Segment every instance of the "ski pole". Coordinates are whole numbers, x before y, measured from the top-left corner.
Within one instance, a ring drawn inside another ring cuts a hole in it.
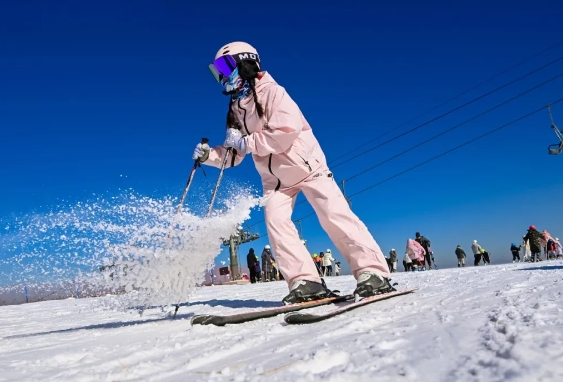
[[[212,210],[214,202],[215,201],[220,184],[229,155],[230,151],[231,153],[231,148],[228,148],[226,152],[220,169],[220,173],[216,184],[214,189],[210,203],[208,209],[206,217],[210,217],[209,216]],[[178,303],[175,307],[175,310],[173,316],[174,320],[176,316],[180,306]]]
[[[198,167],[202,169],[204,176],[206,176],[205,172],[201,166],[201,159],[206,160],[209,154],[209,150],[204,148],[204,156],[195,160],[193,165],[187,182],[185,187],[179,204],[175,213],[175,218],[181,210],[185,201],[187,194],[192,183],[194,178],[195,173]],[[206,138],[202,138],[201,144],[206,145],[210,141]],[[174,225],[172,224],[168,233],[167,238],[169,239]]]
[[[189,189],[193,180],[196,169],[201,166],[200,162],[202,158],[199,158],[195,160],[186,185],[179,205],[177,209],[176,214],[180,211],[183,205]],[[206,138],[202,138],[201,144],[204,145],[208,143],[208,139]],[[207,150],[204,149],[206,152],[203,157],[203,158],[207,159],[206,157],[209,155]],[[205,172],[202,167],[202,170],[204,174],[204,176],[206,176]]]
[[[231,148],[228,148],[225,154],[225,156],[223,160],[218,179],[214,189],[210,203],[208,209],[206,217],[210,217],[209,216],[212,210],[214,202],[216,198],[220,184],[229,155],[230,151],[231,153]]]

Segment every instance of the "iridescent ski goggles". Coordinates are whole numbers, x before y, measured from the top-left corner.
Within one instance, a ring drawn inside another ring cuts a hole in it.
[[[224,55],[214,60],[208,67],[211,72],[217,81],[221,84],[225,77],[226,78],[230,77],[237,68],[237,64],[234,58],[230,55]]]

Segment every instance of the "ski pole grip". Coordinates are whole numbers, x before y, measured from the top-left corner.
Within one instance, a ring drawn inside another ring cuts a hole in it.
[[[206,161],[208,159],[209,155],[210,148],[208,144],[209,140],[208,138],[203,137],[201,143],[201,148],[202,148],[204,153],[202,157],[200,158],[198,158],[198,163],[202,163]]]

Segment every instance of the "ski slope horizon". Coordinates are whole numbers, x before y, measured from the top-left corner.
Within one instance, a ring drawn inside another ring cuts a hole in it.
[[[560,329],[563,322],[563,261],[538,262],[392,274],[399,289],[420,288],[416,293],[376,303],[317,324],[294,326],[283,324],[283,315],[232,326],[191,326],[189,320],[195,314],[229,314],[280,305],[280,300],[288,290],[284,282],[200,288],[180,309],[176,321],[170,318],[172,307],[153,307],[145,311],[142,317],[134,310],[120,312],[108,310],[104,301],[113,297],[62,300],[0,307],[0,380],[83,381],[117,380],[184,381],[316,381],[397,381],[558,381],[563,379],[563,333]],[[355,281],[351,276],[327,277],[327,286],[349,292],[355,287]],[[322,306],[310,311],[329,310],[331,306]]]
[[[174,216],[178,197],[169,196],[161,197],[142,195],[130,189],[114,193],[101,194],[86,200],[73,203],[68,202],[52,206],[45,212],[1,218],[2,229],[0,236],[0,287],[19,284],[23,286],[35,283],[40,279],[47,281],[57,271],[61,273],[72,273],[86,266],[90,269],[102,266],[104,257],[115,243],[133,243],[141,239],[148,243],[155,241],[155,234],[166,235],[170,224],[178,218]],[[398,228],[380,230],[380,225],[366,223],[386,257],[392,248],[396,249],[399,258],[398,267],[402,271],[401,263],[407,238],[414,238],[416,230],[420,232],[431,240],[436,264],[439,268],[457,267],[457,258],[454,252],[459,243],[468,255],[467,263],[472,264],[471,243],[475,238],[491,255],[492,264],[510,263],[513,258],[509,249],[511,241],[519,244],[528,226],[520,226],[520,222],[511,221],[502,232],[493,235],[498,218],[475,224],[480,232],[487,232],[483,241],[480,236],[457,231],[454,225],[436,231],[423,229],[437,222],[424,222],[416,225],[409,221],[392,226]],[[221,207],[238,204],[239,200],[260,194],[226,177],[218,202]],[[317,253],[331,248],[336,261],[340,261],[342,274],[351,274],[349,265],[323,231],[323,235],[305,236],[310,254]],[[208,187],[200,187],[193,190],[192,198],[185,204],[187,216],[198,221],[207,203],[204,190]],[[267,235],[262,234],[258,240],[239,246],[239,266],[244,267],[249,247],[254,249],[259,254],[264,245],[269,243]],[[231,224],[233,228],[241,224],[246,227],[251,218],[261,211],[249,206],[239,205],[243,217],[230,215],[227,225]],[[230,262],[228,249],[218,244],[216,250],[208,254],[208,260],[218,266],[228,266]],[[554,237],[558,237],[559,225],[548,224],[547,228],[542,221],[536,223],[539,230],[547,229]],[[186,220],[183,224],[191,229],[199,224]],[[183,255],[190,256],[193,248],[187,246]],[[359,218],[365,218],[365,213],[358,211]],[[455,219],[449,215],[442,218]],[[221,242],[220,237],[213,238]]]

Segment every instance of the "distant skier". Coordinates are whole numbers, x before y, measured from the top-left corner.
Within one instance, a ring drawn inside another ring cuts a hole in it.
[[[546,260],[549,260],[549,249],[550,251],[549,245],[550,241],[553,241],[553,239],[549,233],[545,230],[543,230],[541,234],[542,234],[542,236],[539,240],[541,245],[544,250],[544,254],[546,258]]]
[[[518,246],[514,243],[512,243],[510,249],[513,257],[512,261],[513,263],[521,261],[519,251],[521,250],[522,246]]]
[[[431,252],[430,245],[431,245],[430,240],[423,236],[418,232],[416,232],[415,235],[416,236],[415,241],[419,243],[424,249],[425,250],[425,254],[422,266],[424,267],[426,262],[427,264],[428,262],[428,270],[432,269],[432,264],[431,260],[433,256]]]
[[[474,240],[471,247],[472,251],[474,255],[474,266],[479,266],[479,264],[481,260],[482,254],[482,250],[481,246],[477,243],[477,240]]]
[[[327,249],[322,260],[323,268],[324,268],[323,275],[326,276],[332,276],[333,269],[332,264],[334,261],[334,257],[333,257],[330,249]]]
[[[556,259],[560,259],[563,258],[563,247],[558,238],[555,238],[555,247]]]
[[[256,275],[256,280],[257,282],[261,282],[261,269],[260,262],[258,258],[258,256],[255,256],[256,261],[255,265]]]
[[[531,261],[536,262],[541,261],[541,240],[546,240],[542,233],[538,232],[535,226],[531,225],[528,230],[526,235],[524,237],[524,241],[528,241],[529,243],[531,254]]]
[[[548,259],[555,259],[556,257],[556,247],[554,239],[550,237],[548,241],[546,246],[547,248],[547,253]]]
[[[275,261],[272,254],[270,245],[266,245],[263,250],[261,257],[262,261],[262,281],[266,282],[267,281],[274,281],[273,270],[273,262]]]
[[[397,268],[397,254],[394,248],[389,253],[389,260],[391,265],[390,270],[392,273],[396,272]]]
[[[227,167],[238,165],[247,154],[252,154],[256,168],[262,179],[264,194],[262,201],[268,235],[281,272],[288,284],[289,293],[282,301],[287,304],[324,298],[332,294],[319,276],[315,264],[305,248],[301,245],[297,230],[291,219],[295,200],[301,191],[315,210],[323,228],[349,264],[357,282],[354,294],[362,298],[394,290],[389,281],[390,273],[382,251],[363,222],[353,213],[328,167],[325,156],[310,126],[297,105],[282,86],[277,84],[268,72],[262,71],[260,57],[255,48],[245,42],[232,42],[220,48],[209,68],[215,78],[222,86],[223,94],[230,97],[226,122],[226,138],[222,145],[210,149],[208,159],[201,162],[221,168],[228,147],[234,150]],[[194,150],[193,159],[203,159],[207,153],[199,143]]]
[[[247,255],[247,265],[249,270],[250,282],[252,283],[256,283],[256,256],[253,248],[249,248],[249,252]]]
[[[424,270],[424,264],[426,251],[425,250],[420,243],[416,241],[409,238],[407,241],[406,252],[412,261],[412,265],[413,270]]]
[[[323,260],[325,255],[324,252],[321,251],[319,254],[320,262],[320,266],[321,272],[320,270],[320,275],[323,276],[326,274],[325,268]]]
[[[408,253],[405,253],[403,260],[403,264],[405,271],[406,272],[407,272],[411,271],[412,267],[412,261]]]
[[[485,265],[489,265],[491,264],[490,257],[490,253],[483,248],[482,249],[482,258]]]
[[[335,262],[335,276],[340,276],[341,274],[341,263],[339,262]]]
[[[521,238],[523,239],[522,248],[523,255],[522,257],[524,262],[531,262],[531,252],[529,242],[526,238],[526,235],[525,235]]]
[[[456,248],[455,252],[458,262],[458,267],[465,267],[465,259],[466,255],[464,251],[459,244]]]
[[[317,270],[319,276],[322,276],[322,260],[320,256],[315,253],[313,255],[313,260]]]

